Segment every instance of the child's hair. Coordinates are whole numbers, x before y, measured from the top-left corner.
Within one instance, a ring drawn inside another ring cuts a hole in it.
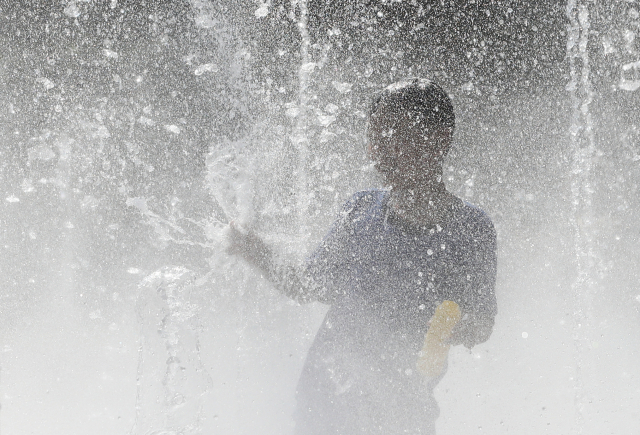
[[[452,103],[446,92],[437,84],[428,79],[420,78],[407,78],[390,85],[374,97],[369,110],[369,119],[374,120],[380,108],[384,108],[394,113],[409,115],[415,121],[414,125],[424,129],[431,129],[448,130],[452,136],[455,125],[455,117]]]

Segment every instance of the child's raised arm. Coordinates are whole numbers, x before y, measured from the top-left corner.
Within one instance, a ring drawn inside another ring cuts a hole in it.
[[[226,250],[229,254],[241,256],[247,262],[261,271],[267,279],[273,283],[279,291],[300,303],[308,303],[319,298],[313,296],[318,294],[318,286],[306,272],[304,267],[278,261],[272,249],[256,233],[249,231],[245,231],[231,221],[227,235],[228,246]]]

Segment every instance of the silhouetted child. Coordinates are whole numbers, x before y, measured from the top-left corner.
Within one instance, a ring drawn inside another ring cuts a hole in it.
[[[442,180],[442,163],[451,145],[455,122],[452,103],[442,88],[429,80],[414,78],[392,84],[375,97],[370,109],[368,131],[368,152],[385,183],[385,189],[374,189],[356,193],[345,205],[338,219],[303,268],[279,264],[267,245],[254,233],[246,233],[232,225],[229,232],[230,252],[239,254],[263,271],[283,292],[301,302],[318,301],[331,306],[308,354],[297,389],[296,434],[346,434],[434,434],[438,408],[432,392],[442,375],[429,379],[417,368],[430,320],[442,301],[452,301],[460,308],[462,316],[448,342],[470,347],[487,340],[491,333],[496,312],[494,288],[496,269],[496,235],[490,219],[479,209],[459,199],[447,191]]]

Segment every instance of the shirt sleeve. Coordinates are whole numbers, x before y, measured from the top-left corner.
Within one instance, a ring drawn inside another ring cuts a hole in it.
[[[463,290],[460,300],[460,304],[463,316],[454,333],[454,340],[470,348],[487,340],[491,334],[494,324],[494,319],[497,313],[497,303],[495,293],[496,271],[497,271],[496,234],[493,223],[484,215],[482,220],[475,225],[470,235],[470,245],[466,255],[466,259],[462,272],[464,282],[462,286]]]
[[[349,253],[349,245],[354,233],[353,218],[362,204],[364,197],[360,194],[356,194],[343,206],[336,220],[317,248],[308,259],[305,266],[305,274],[309,280],[314,281],[315,300],[323,303],[330,304],[343,294],[348,284],[346,280],[350,279],[349,271],[352,266],[353,259]]]
[[[298,267],[288,266],[282,266],[275,281],[279,283],[279,287],[283,293],[301,303],[316,301],[326,304],[330,304],[343,293],[345,286],[344,280],[348,279],[349,273],[345,273],[350,266],[348,252],[349,237],[353,235],[352,216],[355,210],[360,204],[360,196],[356,193],[343,207],[334,223],[319,245],[303,264]]]

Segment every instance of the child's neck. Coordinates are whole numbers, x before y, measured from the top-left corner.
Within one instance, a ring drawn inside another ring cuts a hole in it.
[[[438,225],[443,226],[452,216],[452,207],[457,199],[445,189],[444,183],[439,181],[416,189],[392,189],[390,193],[389,206],[397,216],[413,225],[420,226],[427,226],[432,227]]]

